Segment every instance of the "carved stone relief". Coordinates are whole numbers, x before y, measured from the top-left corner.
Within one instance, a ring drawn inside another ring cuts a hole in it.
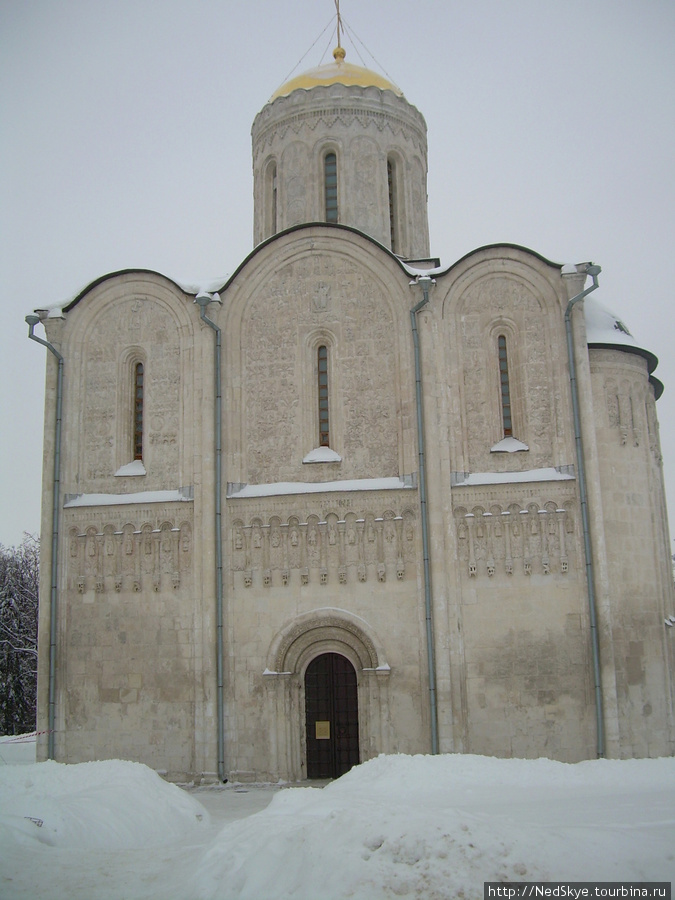
[[[248,463],[247,481],[253,484],[313,477],[315,473],[302,466],[303,454],[316,445],[319,436],[305,431],[308,418],[299,403],[311,402],[312,356],[303,343],[310,325],[337,336],[330,352],[331,391],[339,385],[340,395],[332,393],[331,428],[340,432],[341,477],[365,477],[372,473],[395,474],[398,470],[399,426],[397,388],[397,362],[390,335],[394,329],[393,318],[377,284],[352,266],[326,255],[295,261],[279,268],[250,306],[242,329],[243,341],[246,455]]]
[[[76,588],[79,594],[153,590],[178,589],[192,566],[192,526],[187,520],[173,521],[162,520],[153,522],[146,521],[139,527],[131,523],[109,522],[102,526],[98,525],[72,524],[68,530],[68,560],[67,574],[69,587]]]
[[[512,454],[490,454],[490,449],[502,436],[496,334],[505,320],[511,324],[506,328],[511,399],[515,438],[528,440],[529,452],[519,460],[525,469],[551,465],[555,427],[553,403],[557,395],[553,389],[552,359],[544,322],[545,312],[529,286],[512,277],[491,276],[471,285],[462,297],[461,333],[464,389],[469,456],[468,471],[491,471],[496,466],[513,464],[513,459],[505,459]]]
[[[130,432],[133,412],[131,401],[131,385],[120,384],[120,378],[132,378],[131,367],[127,373],[119,363],[127,355],[134,355],[134,348],[143,348],[145,370],[144,407],[147,416],[145,424],[147,455],[154,458],[156,474],[172,475],[177,471],[179,458],[179,415],[181,382],[180,343],[175,321],[163,304],[147,298],[127,297],[104,309],[97,317],[87,341],[84,363],[84,391],[87,401],[83,408],[83,476],[90,489],[94,489],[97,481],[109,480],[120,466],[131,461],[132,453]]]
[[[361,109],[357,110],[347,108],[337,109],[333,108],[319,109],[307,114],[299,114],[292,118],[287,118],[284,124],[273,123],[266,130],[260,129],[255,138],[255,153],[254,164],[276,142],[284,142],[289,131],[300,136],[303,132],[320,133],[332,130],[337,124],[346,130],[356,125],[361,133],[371,127],[380,133],[387,131],[405,144],[409,144],[426,161],[427,148],[423,135],[403,121],[390,114],[385,115]]]
[[[615,379],[606,379],[605,384],[605,390],[609,427],[617,430],[619,442],[622,446],[631,445],[636,447],[640,445],[642,437],[642,429],[638,414],[643,406],[644,389],[626,379],[619,381]]]
[[[377,195],[374,175],[380,162],[380,155],[376,143],[366,137],[360,136],[352,140],[350,147],[351,157],[353,161],[353,169],[350,173],[352,180],[351,191],[354,198],[354,211],[355,221],[359,222],[362,229],[370,233],[377,230],[379,225],[378,214],[383,207]]]
[[[570,559],[575,557],[574,521],[573,502],[567,501],[562,505],[550,500],[542,503],[531,502],[523,506],[519,503],[500,505],[496,504],[487,509],[479,505],[469,509],[459,506],[454,512],[459,561],[470,577],[486,577],[541,574],[547,575],[557,573],[564,575],[570,571]]]
[[[646,409],[646,417],[650,452],[658,465],[662,464],[663,459],[661,451],[659,432],[659,428],[654,397],[651,391],[648,390],[645,403]]]
[[[306,195],[307,187],[307,170],[309,163],[307,146],[300,142],[294,142],[285,148],[282,159],[282,164],[286,172],[285,185],[287,210],[286,215],[286,225],[291,226],[306,221],[307,199]]]
[[[264,586],[315,583],[320,585],[365,582],[370,576],[383,583],[389,579],[402,581],[416,572],[416,513],[406,508],[401,515],[388,508],[382,515],[330,512],[321,518],[315,514],[298,517],[273,516],[265,523],[259,515],[246,520],[239,517],[232,522],[230,534],[231,570],[242,574],[241,581],[234,582],[247,588],[259,583]]]

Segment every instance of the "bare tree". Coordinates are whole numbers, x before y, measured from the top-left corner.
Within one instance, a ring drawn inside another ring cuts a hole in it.
[[[39,541],[35,536],[26,535],[20,547],[6,548],[0,545],[0,733],[5,735],[29,732],[35,730],[36,714],[37,657]]]

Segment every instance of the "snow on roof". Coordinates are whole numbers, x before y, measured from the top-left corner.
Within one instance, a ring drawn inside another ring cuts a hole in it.
[[[594,298],[588,297],[584,302],[587,339],[587,343],[601,343],[622,344],[637,347],[638,345],[625,323],[612,312]]]
[[[101,282],[121,274],[132,272],[156,274],[171,281],[187,294],[196,296],[202,292],[213,294],[218,292],[227,282],[229,275],[205,279],[178,279],[150,269],[137,268],[112,272],[85,284],[72,294],[63,300],[42,306],[33,311],[37,314],[43,314],[40,318],[59,318],[63,316],[64,310]]]
[[[230,276],[227,274],[217,278],[192,280],[184,279],[172,279],[185,293],[196,296],[202,292],[211,294],[218,293],[226,283]]]
[[[425,268],[412,266],[403,260],[399,260],[403,268],[408,275],[416,279],[421,276],[428,276],[432,278],[436,275],[444,274],[448,270],[448,266],[439,265],[438,267]]]
[[[193,487],[165,490],[115,494],[94,493],[90,494],[66,494],[64,508],[89,507],[119,505],[141,504],[175,502],[191,502],[193,498]]]
[[[573,467],[566,466],[564,467],[549,467],[516,472],[509,472],[497,473],[493,472],[475,473],[453,473],[452,486],[467,486],[552,481],[574,480]]]
[[[584,302],[584,310],[586,325],[587,345],[592,346],[598,346],[611,347],[619,349],[624,348],[629,351],[646,358],[650,374],[658,366],[658,358],[650,351],[644,348],[637,342],[624,322],[606,307],[593,297],[587,297]]]
[[[228,498],[245,498],[275,496],[294,494],[353,491],[390,490],[410,489],[414,486],[411,479],[404,479],[397,477],[387,477],[383,478],[357,479],[326,482],[282,482],[252,485],[231,486],[228,492]]]

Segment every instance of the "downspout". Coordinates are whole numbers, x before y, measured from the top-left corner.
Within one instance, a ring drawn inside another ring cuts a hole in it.
[[[29,315],[24,318],[29,327],[28,338],[46,347],[58,360],[56,394],[56,410],[52,502],[52,540],[51,563],[50,617],[49,681],[48,686],[48,759],[55,760],[55,718],[56,694],[57,625],[58,579],[58,555],[60,516],[60,476],[63,376],[64,358],[52,344],[34,334],[34,328],[42,320],[36,315]]]
[[[201,291],[194,300],[200,306],[200,319],[215,332],[215,352],[214,357],[215,379],[215,433],[214,440],[215,462],[215,542],[216,564],[216,615],[217,687],[217,731],[218,777],[220,782],[226,782],[224,760],[224,707],[223,648],[223,553],[222,530],[222,396],[221,377],[222,333],[220,328],[206,316],[205,309],[209,303],[217,300],[217,296]]]
[[[417,324],[417,313],[429,302],[429,288],[433,281],[429,275],[421,275],[412,284],[419,283],[423,293],[423,298],[410,312],[414,353],[416,397],[420,500],[422,531],[426,630],[428,664],[432,754],[438,754],[438,730],[433,621],[432,616],[430,558],[429,546],[425,451],[425,438],[423,410],[420,348]]]
[[[575,351],[571,315],[574,306],[598,287],[597,275],[602,271],[600,266],[587,264],[585,272],[593,278],[593,285],[570,299],[565,312],[565,322],[573,411],[575,442],[585,558],[589,609],[596,716],[597,740],[597,758],[604,758],[604,721],[596,606],[592,552],[587,498],[585,466],[581,431],[579,395],[576,373]]]

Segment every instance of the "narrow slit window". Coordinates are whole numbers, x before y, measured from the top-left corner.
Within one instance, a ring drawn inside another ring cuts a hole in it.
[[[330,447],[329,438],[329,415],[328,392],[328,352],[325,344],[318,347],[318,402],[319,424],[319,446],[326,447]]]
[[[142,460],[143,456],[144,401],[144,367],[142,363],[137,363],[134,368],[134,406],[133,429],[133,456],[134,460]]]
[[[389,205],[389,213],[390,235],[391,249],[393,253],[397,253],[397,248],[396,227],[397,223],[396,206],[396,186],[395,181],[396,177],[395,162],[391,159],[387,159],[387,166],[388,191]]]
[[[338,223],[338,217],[337,175],[337,162],[335,153],[331,152],[325,155],[324,160],[325,209],[325,220],[329,223]]]
[[[278,228],[277,221],[277,167],[274,165],[271,172],[271,233],[276,234]]]
[[[506,339],[504,335],[498,336],[498,348],[502,420],[504,437],[511,437],[513,434],[509,377]]]

